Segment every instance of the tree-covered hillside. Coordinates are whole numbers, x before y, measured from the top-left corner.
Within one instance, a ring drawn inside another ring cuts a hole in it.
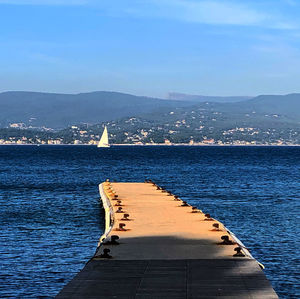
[[[75,94],[62,94],[31,92],[8,92],[0,93],[0,127],[5,127],[12,123],[23,123],[27,126],[57,128],[63,128],[78,123],[97,123],[129,116],[133,116],[168,108],[182,107],[193,104],[189,102],[174,101],[137,96],[115,92],[108,92],[100,91],[96,92]]]
[[[136,109],[136,115],[110,119],[94,124],[85,124],[78,122],[61,130],[47,131],[41,128],[37,131],[27,130],[29,127],[15,128],[0,129],[0,142],[39,143],[86,143],[95,144],[100,138],[104,125],[108,127],[110,142],[119,144],[148,143],[162,143],[166,142],[177,143],[186,143],[235,144],[300,144],[300,94],[293,94],[285,96],[260,96],[249,100],[236,103],[224,103],[208,102],[179,107],[175,105],[163,106],[146,113],[141,113]],[[119,102],[120,106],[129,107],[125,102],[125,96],[122,101],[113,97],[111,101]],[[107,102],[109,110],[112,105]],[[134,99],[138,102],[142,99]]]

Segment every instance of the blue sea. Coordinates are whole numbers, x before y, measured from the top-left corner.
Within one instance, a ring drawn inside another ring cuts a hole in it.
[[[300,298],[299,289],[299,249],[300,229],[299,214],[300,192],[300,147],[158,147],[145,147],[129,146],[100,149],[90,146],[0,146],[0,227],[0,298],[53,298],[60,290],[85,264],[94,254],[98,240],[104,229],[104,213],[99,199],[98,184],[108,178],[113,181],[143,181],[149,178],[221,221],[241,239],[255,258],[265,265],[265,272],[279,296],[283,298]]]

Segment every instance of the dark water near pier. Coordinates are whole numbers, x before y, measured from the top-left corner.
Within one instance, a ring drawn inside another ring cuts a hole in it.
[[[99,201],[98,184],[108,178],[119,181],[142,181],[149,178],[221,221],[238,236],[251,251],[254,257],[266,266],[265,273],[281,298],[299,298],[299,243],[300,239],[299,216],[300,190],[300,148],[293,147],[117,147],[103,150],[86,146],[0,146],[0,153],[0,267],[0,298],[13,297],[25,298],[36,297],[53,297],[80,270],[93,254],[104,227],[104,215]]]

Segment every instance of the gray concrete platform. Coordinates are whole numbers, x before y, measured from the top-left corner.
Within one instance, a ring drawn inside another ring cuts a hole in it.
[[[76,275],[70,283],[66,285],[56,298],[60,299],[65,298],[180,298],[248,298],[265,299],[278,298],[264,274],[255,260],[235,259],[230,259],[168,260],[98,260],[92,259],[84,268],[81,272]]]

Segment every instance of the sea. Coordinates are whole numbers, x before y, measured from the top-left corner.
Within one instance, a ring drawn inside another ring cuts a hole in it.
[[[53,298],[84,266],[94,254],[99,239],[104,229],[104,213],[99,197],[98,184],[107,179],[112,181],[139,182],[150,179],[224,223],[251,251],[252,255],[266,267],[264,271],[280,298],[300,298],[299,288],[300,226],[299,218],[300,188],[300,147],[276,147],[158,146],[118,146],[107,149],[100,149],[93,146],[10,146],[0,146],[0,298]]]

